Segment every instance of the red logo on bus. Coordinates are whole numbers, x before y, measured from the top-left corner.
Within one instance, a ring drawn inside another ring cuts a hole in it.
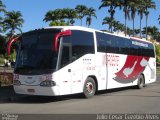
[[[136,56],[128,55],[125,63],[121,70],[116,73],[115,72],[116,77],[114,79],[119,82],[126,83],[132,82],[137,79],[139,75],[143,72],[146,66],[150,64],[148,64],[149,58],[149,57]]]

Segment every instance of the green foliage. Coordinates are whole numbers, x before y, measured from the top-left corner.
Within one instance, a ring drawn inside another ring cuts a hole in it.
[[[4,59],[1,55],[0,57],[0,63],[1,65],[4,64]]]
[[[160,63],[160,45],[156,45],[155,48],[156,46],[156,57],[157,63]]]
[[[43,21],[48,22],[50,22],[49,26],[63,26],[70,25],[68,24],[70,23],[73,24],[75,22],[74,19],[77,18],[77,14],[75,10],[74,9],[65,8],[61,9],[51,10],[47,12],[44,19],[43,20]],[[70,22],[65,22],[66,20]]]
[[[5,37],[0,35],[0,55],[4,55],[6,51],[5,48],[6,50],[5,46],[6,47],[5,45],[6,41]]]
[[[6,18],[5,16],[3,23],[5,24],[3,26],[5,31],[10,30],[9,32],[10,34],[10,38],[14,37],[15,31],[16,30],[20,31],[21,34],[22,32],[21,28],[24,22],[24,18],[23,20],[22,15],[20,11],[12,11],[10,12],[6,12],[6,16],[5,14]]]
[[[10,60],[14,60],[16,57],[16,53],[14,49],[16,48],[17,44],[18,43],[13,43],[11,49],[11,54],[9,57],[6,52],[7,46],[7,42],[13,38],[16,37],[17,34],[16,33],[17,30],[21,32],[22,34],[22,32],[21,28],[24,22],[23,16],[22,15],[20,11],[6,11],[6,7],[3,3],[2,0],[0,0],[0,13],[4,13],[2,14],[0,14],[0,64],[4,64],[4,59]],[[1,34],[3,31],[5,35],[1,35]]]
[[[61,21],[53,21],[51,22],[50,22],[49,26],[66,26],[70,24],[68,23],[67,23],[64,21],[59,22]]]
[[[15,60],[16,58],[16,50],[14,48],[13,51],[9,57],[10,60]]]

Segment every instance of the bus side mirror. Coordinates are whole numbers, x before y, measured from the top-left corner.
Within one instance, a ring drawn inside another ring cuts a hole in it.
[[[15,38],[11,39],[8,44],[7,46],[7,50],[8,56],[10,55],[11,47],[14,41],[15,42],[20,38],[18,37]]]
[[[55,41],[54,49],[57,53],[59,48],[59,46],[58,48],[59,44],[58,46],[59,38],[63,36],[68,36],[72,35],[72,34],[71,30],[66,30],[62,32],[56,34],[55,38],[54,42]]]

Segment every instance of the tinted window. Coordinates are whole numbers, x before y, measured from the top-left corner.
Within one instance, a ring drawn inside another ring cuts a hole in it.
[[[46,74],[55,71],[57,65],[57,61],[58,55],[55,51],[53,51],[54,42],[53,42],[55,35],[60,31],[54,30],[37,30],[26,33],[25,32],[22,36],[22,40],[20,41],[20,45],[16,60],[15,71],[15,73],[20,74]]]
[[[63,67],[69,64],[70,62],[70,53],[69,46],[63,46],[62,54],[61,63],[61,67]]]
[[[93,34],[92,32],[88,32],[82,31],[74,30],[73,29],[71,38],[72,44],[72,55],[74,59],[75,60],[81,57],[86,54],[91,54],[95,53],[94,46],[94,41]]]
[[[97,32],[96,31],[97,44],[97,48],[98,52],[114,53],[119,54],[124,54],[131,55],[142,56],[155,57],[154,50],[154,48],[152,44],[151,43],[141,42],[143,41],[132,40],[125,38],[121,37],[108,34]]]
[[[106,52],[106,44],[105,35],[102,33],[96,32],[97,46],[97,50],[100,52]]]

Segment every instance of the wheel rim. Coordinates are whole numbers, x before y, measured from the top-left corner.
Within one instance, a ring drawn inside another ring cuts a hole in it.
[[[90,94],[92,94],[94,90],[93,84],[90,82],[89,81],[86,85],[86,91]]]

